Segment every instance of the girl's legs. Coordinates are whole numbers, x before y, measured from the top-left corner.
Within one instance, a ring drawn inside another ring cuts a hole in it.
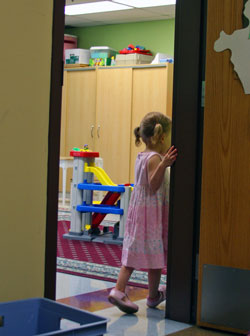
[[[132,267],[122,266],[117,280],[116,286],[115,288],[120,291],[124,293],[125,293],[125,290],[130,277],[134,269]]]
[[[128,296],[125,292],[128,281],[133,271],[133,268],[125,266],[122,266],[119,274],[117,282],[115,287],[111,290],[108,298],[110,302],[116,306],[122,311],[129,314],[137,312],[139,308],[136,304],[129,300]]]
[[[166,289],[164,288],[159,288],[160,279],[161,275],[161,269],[149,269],[148,272],[149,293],[149,295],[147,299],[147,306],[150,308],[154,308],[156,307],[162,302],[166,299]]]
[[[160,282],[161,275],[162,269],[149,269],[148,271],[148,275],[149,293],[149,298],[152,299],[157,297],[158,295],[158,290]]]

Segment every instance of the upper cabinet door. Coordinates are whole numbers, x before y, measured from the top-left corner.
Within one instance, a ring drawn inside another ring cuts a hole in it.
[[[62,157],[66,156],[65,149],[65,142],[66,124],[66,109],[67,83],[67,71],[64,71],[64,77],[62,89],[62,96],[61,115],[61,121],[60,146],[60,156]]]
[[[130,176],[130,181],[134,182],[134,170],[135,160],[138,152],[143,151],[145,147],[143,143],[139,148],[135,146],[134,128],[140,125],[142,118],[149,112],[155,111],[163,113],[171,117],[172,115],[172,103],[173,81],[173,65],[171,64],[162,67],[138,68],[133,68],[133,75],[132,113],[131,132],[131,143]]]
[[[95,148],[103,159],[104,168],[114,183],[120,184],[129,182],[130,141],[131,117],[132,87],[132,68],[110,69],[97,69],[97,90],[96,94],[97,98],[96,103],[96,144]]]
[[[86,143],[90,149],[94,149],[94,130],[95,120],[96,98],[96,70],[80,70],[78,71],[68,71],[67,75],[66,104],[66,112],[65,145],[66,156],[69,155],[69,151],[74,147],[82,148]]]

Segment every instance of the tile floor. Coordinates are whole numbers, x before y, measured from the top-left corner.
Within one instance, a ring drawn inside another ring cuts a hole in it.
[[[225,333],[217,331],[200,328],[191,325],[170,320],[164,318],[165,308],[165,303],[160,304],[157,309],[153,309],[147,308],[146,304],[147,290],[142,288],[129,286],[128,291],[129,297],[139,305],[139,312],[134,315],[128,315],[121,312],[115,307],[110,304],[107,298],[110,291],[115,285],[113,282],[108,282],[61,273],[57,273],[56,296],[57,301],[74,307],[88,311],[109,319],[107,327],[107,336],[162,336],[170,335],[175,336],[224,336],[229,335],[234,336],[234,334]],[[65,214],[62,210],[60,215],[69,216],[69,207],[65,206]]]
[[[165,310],[165,303],[160,304],[157,309],[153,309],[147,308],[146,303],[147,289],[129,286],[128,291],[129,297],[139,305],[139,313],[132,315],[128,315],[121,312],[115,307],[110,304],[107,299],[110,290],[114,287],[114,283],[87,278],[61,273],[57,273],[56,298],[57,301],[71,306],[80,309],[88,311],[109,319],[106,336],[163,336],[167,335],[180,336],[225,336],[230,334],[195,327],[191,325],[170,320],[164,318]]]
[[[109,319],[106,336],[167,336],[165,335],[180,336],[231,336],[235,335],[217,331],[200,328],[191,325],[170,320],[164,318],[165,310],[165,303],[160,304],[157,309],[152,309],[146,307],[147,289],[129,286],[128,291],[129,297],[139,305],[139,313],[132,315],[128,315],[121,312],[115,307],[110,304],[107,298],[110,291],[114,286],[113,282],[104,281],[87,278],[61,273],[57,273],[56,296],[57,301],[71,306],[80,309],[88,311]]]
[[[139,305],[139,312],[134,315],[128,315],[121,312],[110,304],[107,299],[109,291],[114,287],[114,283],[60,273],[57,273],[56,297],[57,301],[77,308],[96,313],[96,314],[109,319],[107,331],[108,331],[106,335],[113,336],[147,336],[164,336],[191,327],[191,325],[165,319],[164,316],[165,304],[163,303],[159,305],[158,309],[153,309],[147,308],[146,303],[147,289],[129,286],[128,291],[129,297]]]
[[[95,312],[96,314],[109,319],[108,326],[108,331],[106,335],[113,336],[130,336],[134,335],[161,336],[169,335],[173,333],[190,327],[189,324],[182,323],[168,320],[164,318],[164,314],[165,304],[163,303],[156,309],[147,308],[146,303],[147,289],[129,286],[129,297],[138,304],[140,308],[138,313],[135,315],[127,315],[121,312],[110,304],[107,299],[109,291],[114,287],[114,283],[75,276],[61,273],[57,273],[56,300],[62,303],[91,312]]]

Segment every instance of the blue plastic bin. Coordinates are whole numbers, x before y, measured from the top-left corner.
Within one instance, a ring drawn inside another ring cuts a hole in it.
[[[1,303],[0,304],[0,336],[28,336],[41,335],[45,336],[54,335],[103,335],[106,331],[108,319],[107,319],[85,311],[73,308],[48,299],[40,298],[31,299]],[[60,329],[63,323],[68,329]]]

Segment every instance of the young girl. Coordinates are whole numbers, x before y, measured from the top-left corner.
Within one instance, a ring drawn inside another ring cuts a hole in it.
[[[169,150],[171,124],[171,120],[164,115],[158,112],[151,112],[146,115],[141,122],[140,126],[134,130],[136,146],[141,143],[140,137],[146,146],[146,150],[138,154],[135,165],[135,182],[133,191],[131,197],[125,231],[122,255],[122,265],[115,288],[111,290],[109,297],[109,301],[125,313],[134,313],[138,311],[138,307],[135,303],[131,302],[125,292],[126,286],[134,269],[148,269],[148,273],[149,295],[147,299],[147,306],[153,308],[166,299],[166,288],[159,287],[161,272],[166,265],[167,247],[168,223],[169,183],[169,173],[166,168],[170,166],[175,162],[177,155],[177,150],[172,146]]]

